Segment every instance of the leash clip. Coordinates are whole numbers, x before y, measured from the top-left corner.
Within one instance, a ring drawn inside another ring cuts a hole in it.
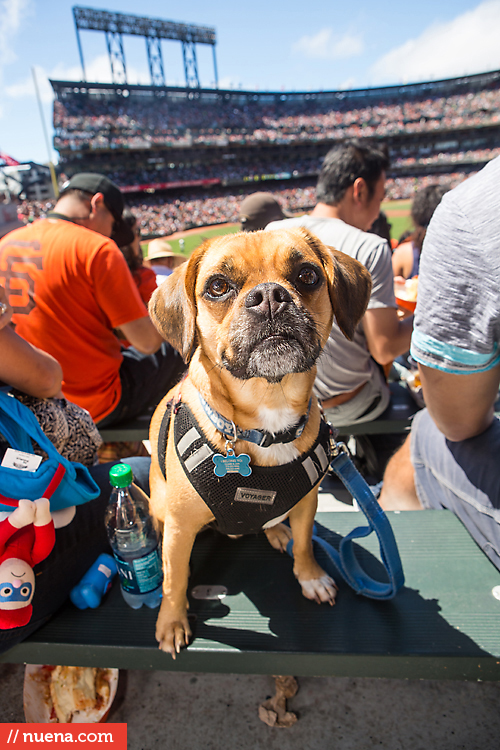
[[[331,454],[332,458],[337,458],[339,455],[344,454],[350,455],[349,450],[346,444],[342,441],[338,442],[333,439],[332,438],[330,442]]]
[[[337,441],[338,434],[338,430],[333,428],[332,424],[330,422],[326,422],[329,430],[329,438],[330,458],[333,459],[337,458],[340,454],[344,453],[350,456],[349,450],[346,444],[342,441]]]

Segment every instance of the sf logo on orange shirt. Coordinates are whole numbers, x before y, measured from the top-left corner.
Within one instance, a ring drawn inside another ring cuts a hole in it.
[[[34,295],[35,277],[38,271],[43,268],[43,259],[41,255],[40,243],[37,241],[31,242],[13,241],[5,243],[0,251],[0,284],[5,288],[14,313],[27,315],[35,306]]]

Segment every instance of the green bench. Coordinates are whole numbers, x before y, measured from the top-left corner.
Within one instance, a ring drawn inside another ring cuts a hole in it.
[[[104,442],[118,442],[141,441],[149,439],[149,428],[153,412],[152,412],[114,426],[101,428],[99,431]]]
[[[419,409],[415,401],[406,387],[397,382],[390,382],[389,387],[391,391],[391,400],[387,408],[379,417],[374,420],[358,424],[340,427],[338,429],[339,436],[373,435],[406,433],[410,430],[412,418]]]
[[[406,584],[393,601],[381,602],[358,596],[338,578],[340,590],[336,607],[320,606],[303,598],[292,573],[292,558],[272,549],[262,534],[231,540],[208,530],[198,537],[193,551],[189,591],[194,640],[175,660],[159,650],[153,634],[157,612],[144,608],[136,612],[125,606],[116,580],[99,609],[79,611],[69,602],[51,620],[28,639],[0,656],[1,663],[39,663],[195,672],[403,678],[421,679],[500,680],[500,598],[500,574],[470,537],[458,520],[448,511],[388,513],[396,536],[406,577]],[[352,512],[317,514],[318,531],[334,544],[363,519]],[[374,534],[359,543],[360,557],[372,574],[382,575]],[[194,588],[206,586],[212,596],[220,586],[228,590],[225,598],[201,599],[192,597]]]
[[[397,433],[407,432],[410,428],[413,415],[418,411],[418,407],[407,389],[398,383],[390,383],[391,393],[391,401],[388,407],[382,415],[373,421],[339,428],[339,436]],[[118,425],[100,429],[100,434],[105,442],[114,442],[146,440],[149,438],[149,426],[152,414],[151,413]]]

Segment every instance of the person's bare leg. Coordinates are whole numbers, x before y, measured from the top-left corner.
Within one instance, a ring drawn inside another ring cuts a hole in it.
[[[378,500],[381,506],[384,510],[420,510],[422,507],[416,493],[414,481],[414,472],[410,457],[410,434],[402,446],[392,457],[388,463],[384,474],[382,491]]]

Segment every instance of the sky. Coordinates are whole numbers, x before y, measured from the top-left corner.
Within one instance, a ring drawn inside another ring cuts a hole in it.
[[[110,0],[82,2],[66,0],[0,0],[0,151],[20,161],[57,162],[57,154],[52,147],[52,112],[53,92],[48,80],[83,80],[72,9],[75,5],[214,27],[217,35],[216,57],[219,87],[277,91],[333,90],[434,80],[500,69],[500,0],[412,0],[358,0],[355,4],[333,0],[253,0],[252,4],[223,0],[168,4],[161,0]],[[112,81],[104,32],[80,31],[87,81]],[[128,83],[150,83],[145,40],[141,37],[123,36]],[[162,54],[167,85],[185,85],[180,43],[163,41]],[[215,79],[212,49],[205,44],[195,47],[201,86],[213,87]]]

